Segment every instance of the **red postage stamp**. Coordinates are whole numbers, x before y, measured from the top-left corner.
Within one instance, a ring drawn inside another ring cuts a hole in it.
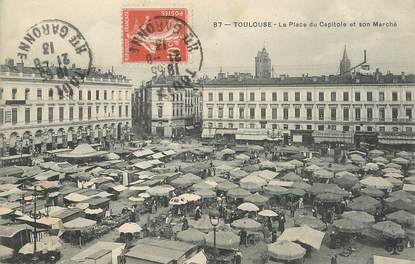
[[[188,58],[188,52],[185,38],[188,29],[183,24],[187,24],[188,12],[186,8],[124,8],[122,11],[122,19],[123,63],[137,63],[168,62],[172,60],[172,56],[176,57],[180,56],[180,62],[186,62]]]

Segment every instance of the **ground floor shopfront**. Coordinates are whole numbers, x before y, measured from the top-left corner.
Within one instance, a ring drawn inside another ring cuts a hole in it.
[[[14,130],[8,130],[0,131],[0,156],[11,155],[15,155],[18,153],[41,153],[45,151],[69,147],[73,148],[80,143],[98,143],[107,147],[112,144],[118,141],[126,141],[130,140],[131,134],[131,122],[128,120],[117,120],[104,122],[102,121],[90,122],[62,125],[51,125],[40,127],[31,127]]]

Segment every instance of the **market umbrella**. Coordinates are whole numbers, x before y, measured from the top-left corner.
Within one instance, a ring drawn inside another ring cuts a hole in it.
[[[307,192],[314,195],[317,195],[321,193],[332,193],[345,196],[347,196],[350,194],[346,191],[345,191],[335,184],[315,183],[309,188],[305,190],[307,191]]]
[[[401,157],[396,158],[392,159],[392,162],[400,165],[406,165],[410,163],[410,161]]]
[[[291,170],[296,168],[296,166],[294,164],[287,161],[282,161],[284,162],[276,162],[276,166],[283,170]]]
[[[264,169],[274,169],[276,166],[273,162],[266,160],[262,161],[260,163],[261,168]]]
[[[396,163],[392,162],[385,165],[386,168],[390,168],[401,169],[402,166]]]
[[[181,198],[189,202],[195,202],[201,199],[201,196],[191,193],[184,193],[179,196],[179,198]]]
[[[268,253],[270,256],[279,260],[290,261],[299,259],[303,258],[306,252],[306,251],[303,247],[296,243],[289,241],[278,241],[271,244],[268,244]]]
[[[212,177],[209,177],[205,179],[205,182],[215,182],[219,184],[227,181],[226,179],[216,176]]]
[[[152,196],[150,194],[146,193],[139,193],[138,196],[144,198],[149,198]]]
[[[211,223],[209,218],[208,217],[204,217],[196,221],[191,219],[187,220],[189,221],[189,226],[202,232],[207,232],[211,230],[213,230],[213,226]],[[220,221],[218,227],[220,227],[224,225],[224,223]]]
[[[242,182],[244,183],[240,183],[240,187],[251,192],[257,192],[262,190],[262,186],[256,183],[250,182]]]
[[[250,157],[248,155],[241,153],[243,154],[239,154],[235,156],[236,159],[244,161],[250,160]]]
[[[379,201],[369,196],[360,196],[358,197],[353,199],[353,201],[347,206],[352,210],[359,211],[374,212],[381,204]]]
[[[368,187],[362,190],[361,189],[361,194],[363,194],[372,197],[376,198],[380,198],[384,196],[385,196],[385,192],[381,190],[376,189],[372,187]]]
[[[78,230],[94,226],[96,225],[96,221],[80,217],[78,217],[74,219],[67,222],[63,224],[64,228],[67,229]]]
[[[343,200],[343,196],[342,195],[338,195],[333,193],[323,193],[318,195],[317,194],[317,199],[323,202],[332,203],[339,202]]]
[[[256,205],[261,206],[265,205],[268,202],[269,198],[262,195],[258,193],[254,193],[244,198],[244,199],[246,202],[250,202]]]
[[[216,197],[216,193],[214,191],[206,189],[199,189],[194,192],[197,196],[198,195],[203,198],[212,198]]]
[[[248,191],[244,189],[240,188],[234,188],[236,189],[232,189],[227,192],[227,196],[233,198],[245,198],[251,195],[252,194]]]
[[[389,162],[386,158],[382,157],[376,157],[372,159],[372,161],[378,163],[387,164]]]
[[[12,258],[14,254],[14,250],[8,247],[1,245],[0,246],[0,261],[5,261]]]
[[[172,191],[171,189],[164,186],[155,186],[153,187],[152,187],[146,191],[150,196],[168,196],[171,191]]]
[[[396,187],[400,187],[403,186],[403,182],[400,180],[396,178],[391,177],[388,177],[384,179],[386,180],[392,184],[392,185]]]
[[[233,221],[231,224],[232,227],[237,229],[241,229],[254,232],[259,231],[262,229],[262,225],[258,222],[250,218],[243,218]]]
[[[286,193],[287,191],[287,189],[283,187],[275,185],[269,185],[264,187],[264,191],[266,194],[275,195],[282,195]]]
[[[385,189],[392,188],[393,186],[390,182],[385,179],[378,177],[368,176],[370,177],[365,178],[359,182],[361,183],[361,184],[368,187],[372,187],[378,189]]]
[[[118,231],[121,233],[132,233],[130,234],[138,233],[142,231],[142,228],[136,223],[129,222],[131,223],[126,223],[122,225],[118,228]]]
[[[334,221],[332,226],[341,232],[348,233],[354,233],[361,232],[365,227],[365,225],[361,222],[357,221],[353,219],[345,218],[342,219]]]
[[[405,182],[411,184],[415,184],[415,174],[414,176],[406,177],[404,180]]]
[[[375,171],[379,170],[379,166],[375,163],[368,163],[364,165],[363,168],[366,171]]]
[[[303,181],[302,177],[297,174],[293,172],[290,172],[288,173],[281,178],[282,180],[295,182],[299,182]]]
[[[170,199],[169,204],[172,205],[182,205],[187,204],[187,200],[183,199],[185,198],[179,197],[174,197]]]
[[[267,185],[267,181],[266,181],[262,178],[254,175],[250,175],[240,180],[240,184],[245,183],[253,183],[259,185],[257,186],[262,186]]]
[[[305,190],[306,190],[311,187],[311,185],[307,183],[303,182],[294,182],[291,187],[294,188]]]
[[[99,208],[94,209],[88,208],[84,210],[85,214],[90,215],[98,215],[104,212],[103,209]]]
[[[400,157],[406,159],[410,159],[412,155],[411,154],[411,153],[405,151],[401,151],[395,154],[397,155],[395,156]]]
[[[394,212],[386,215],[386,219],[397,223],[406,226],[411,226],[415,224],[415,215],[410,213],[403,210],[399,210],[399,211]]]
[[[136,197],[132,196],[127,199],[133,202],[139,203],[143,203],[145,200],[145,198],[141,197]]]
[[[393,210],[405,210],[413,212],[415,208],[414,203],[413,205],[413,200],[399,197],[393,197],[393,196],[384,200],[387,207]]]
[[[289,241],[298,242],[302,244],[308,245],[316,249],[316,250],[320,250],[321,244],[325,235],[325,233],[314,229],[307,226],[303,226],[299,227],[294,227],[285,229],[285,231],[278,238],[279,241]]]
[[[299,167],[304,166],[304,163],[296,159],[294,159],[288,162],[294,165],[294,166]]]
[[[373,225],[372,224],[372,229],[377,232],[379,232],[381,236],[388,238],[394,238],[392,239],[400,238],[404,238],[405,234],[405,232],[400,225],[395,223],[391,221],[382,221],[384,222],[379,222]]]
[[[239,247],[239,236],[238,236],[234,233],[230,231],[224,231],[220,230],[216,232],[216,247],[219,249],[233,250]],[[214,232],[209,232],[205,237],[206,242],[206,246],[213,247],[214,247]]]
[[[259,170],[260,169],[258,165],[257,164],[253,164],[251,165],[247,165],[242,167],[241,169],[247,172],[247,173],[251,173]]]
[[[255,212],[259,211],[259,209],[255,204],[247,202],[245,202],[241,204],[236,208],[243,211],[251,212]]]
[[[389,167],[382,169],[382,172],[385,173],[402,173],[400,169],[398,168],[387,168]]]
[[[292,195],[301,197],[305,195],[306,193],[303,189],[295,188],[289,188],[288,190],[287,188],[286,194],[288,195]]]
[[[358,154],[353,154],[351,155],[350,156],[350,160],[354,161],[352,162],[357,162],[359,163],[367,161],[362,156]]]
[[[359,180],[355,175],[351,174],[352,175],[347,175],[336,177],[332,179],[332,182],[336,184],[340,187],[347,188],[351,188],[357,184],[358,182],[359,184]]]
[[[363,223],[367,224],[376,222],[373,216],[365,212],[361,211],[347,211],[342,214],[342,218],[349,219]]]
[[[9,208],[5,207],[0,207],[0,216],[8,215],[9,214],[13,212],[14,211]]]
[[[237,179],[235,180],[241,179],[249,175],[248,174],[246,171],[240,169],[240,168],[236,168],[230,171],[230,175],[232,179]]]
[[[266,181],[269,181],[277,177],[279,173],[274,171],[268,170],[259,170],[254,172],[253,172],[247,177],[257,177],[261,178]]]
[[[258,215],[266,217],[275,217],[279,215],[275,212],[271,210],[266,209],[268,210],[263,210],[258,213]]]
[[[204,244],[205,240],[205,234],[202,232],[198,230],[193,228],[189,228],[189,229],[183,231],[179,231],[176,236],[178,240],[194,244]]]
[[[319,219],[315,217],[308,215],[299,215],[294,217],[294,225],[297,226],[308,226],[314,229],[321,231],[326,229],[326,224]]]
[[[216,187],[218,189],[216,190],[224,191],[228,191],[232,189],[238,188],[238,185],[235,184],[229,181],[225,181],[221,183]]]
[[[390,173],[386,173],[382,176],[384,177],[388,177],[397,178],[397,179],[399,178],[403,178],[404,176],[400,173],[392,172],[388,172]]]
[[[47,236],[37,242],[36,249],[37,253],[45,251],[56,251],[62,248],[62,244],[57,236]],[[26,244],[21,248],[20,247],[19,253],[25,255],[33,254],[34,252],[34,242],[30,242]]]
[[[264,147],[257,145],[247,145],[246,147],[248,151],[263,151],[264,149]]]
[[[403,190],[398,190],[400,191],[395,191],[390,193],[389,195],[390,197],[394,197],[403,199],[407,199],[411,200],[415,202],[415,195],[410,194],[407,192]]]
[[[204,189],[212,190],[215,189],[215,186],[211,184],[204,182],[200,182],[198,183],[197,183],[191,186],[192,191],[193,190]],[[216,185],[217,187],[217,184]]]
[[[334,177],[334,176],[333,172],[328,171],[324,169],[320,169],[322,170],[318,170],[313,172],[313,176],[320,179],[330,179]]]
[[[385,155],[385,152],[377,149],[376,149],[369,151],[369,155],[372,157],[376,157]]]

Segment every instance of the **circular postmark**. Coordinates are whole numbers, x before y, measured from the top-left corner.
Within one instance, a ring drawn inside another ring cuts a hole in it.
[[[170,77],[174,87],[189,87],[196,80],[203,64],[203,49],[199,37],[185,20],[176,16],[157,15],[153,17],[147,17],[144,23],[134,29],[134,34],[130,35],[130,41],[129,52],[141,52],[141,56],[144,56],[147,64],[151,65],[151,71],[154,78],[161,77]]]
[[[51,80],[64,80],[60,85],[56,85],[59,94],[63,96],[70,96],[73,92],[74,87],[79,88],[80,84],[90,72],[92,67],[93,55],[88,43],[82,33],[73,25],[65,21],[57,19],[47,19],[39,22],[28,29],[23,37],[19,42],[17,56],[24,65],[35,68],[35,73],[39,74],[44,81]]]

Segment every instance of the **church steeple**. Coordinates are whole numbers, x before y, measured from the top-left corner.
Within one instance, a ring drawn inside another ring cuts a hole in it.
[[[347,54],[346,45],[344,47],[343,56],[340,62],[340,75],[348,75],[352,74],[350,72],[351,63],[349,59]]]

